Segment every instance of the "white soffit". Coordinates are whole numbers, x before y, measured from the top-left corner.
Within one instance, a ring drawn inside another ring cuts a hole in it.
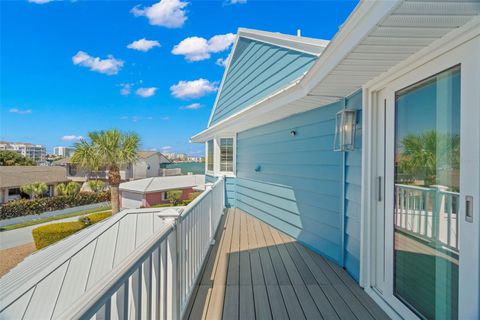
[[[350,95],[361,88],[364,84],[380,76],[396,65],[480,15],[480,0],[452,1],[411,1],[397,0],[395,1],[362,1],[343,25],[332,41],[327,46],[307,74],[288,87],[283,89],[192,137],[192,142],[202,142],[216,135],[226,132],[239,132],[337,101]]]
[[[385,16],[355,44],[324,77],[315,79],[314,73],[320,69],[325,62],[323,58],[329,54],[329,46],[311,70],[311,77],[306,77],[306,82],[311,79],[319,81],[311,88],[310,95],[321,95],[346,96],[359,89],[362,85],[385,72],[402,61],[441,38],[450,32],[460,27],[476,16],[480,15],[480,1],[476,0],[468,1],[396,1],[398,3],[390,13]]]

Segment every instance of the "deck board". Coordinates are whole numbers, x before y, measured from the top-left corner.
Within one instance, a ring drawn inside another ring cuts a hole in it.
[[[291,238],[254,217],[237,209],[230,209],[222,220],[216,238],[216,244],[212,248],[205,263],[204,272],[192,296],[186,315],[188,319],[381,319],[390,319],[343,269],[332,262],[308,249]]]

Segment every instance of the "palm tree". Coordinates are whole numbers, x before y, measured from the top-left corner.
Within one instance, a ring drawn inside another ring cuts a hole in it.
[[[73,181],[72,181],[67,184],[61,184],[57,185],[56,190],[58,195],[63,195],[72,196],[77,194],[80,190],[81,186],[77,183]]]
[[[89,180],[88,183],[88,185],[93,192],[97,192],[96,193],[101,191],[104,190],[105,186],[105,184],[103,181],[99,180]]]
[[[140,143],[140,139],[138,135],[134,133],[124,133],[116,129],[112,129],[107,131],[90,132],[88,135],[90,141],[82,140],[74,145],[74,153],[71,160],[75,164],[88,170],[97,171],[104,166],[108,171],[108,182],[111,192],[111,196],[112,212],[116,214],[119,210],[119,185],[121,181],[120,169],[123,165],[127,165],[135,162],[138,157],[138,151]]]
[[[38,182],[34,183],[25,185],[20,188],[22,192],[27,194],[29,195],[31,199],[36,199],[35,198],[43,195],[44,193],[48,191],[48,187],[45,183],[41,182]]]
[[[460,137],[455,134],[438,133],[434,130],[430,130],[418,135],[410,134],[404,137],[401,141],[401,152],[398,156],[398,166],[399,172],[403,177],[407,177],[411,179],[415,179],[424,180],[426,185],[439,184],[437,174],[439,169],[446,167],[454,170],[459,168],[460,141]]]

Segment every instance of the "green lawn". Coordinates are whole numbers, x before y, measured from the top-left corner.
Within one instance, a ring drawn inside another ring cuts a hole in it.
[[[57,216],[34,220],[29,221],[8,226],[0,227],[0,232],[12,230],[39,224],[47,222],[59,220],[72,217],[86,215],[91,213],[95,213],[100,212],[111,210],[110,206],[101,207],[87,210],[85,210],[76,212]]]

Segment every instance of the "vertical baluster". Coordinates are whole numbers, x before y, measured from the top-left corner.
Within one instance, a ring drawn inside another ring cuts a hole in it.
[[[142,318],[151,319],[152,317],[151,310],[152,304],[151,300],[152,296],[152,271],[151,267],[152,263],[152,255],[151,255],[145,259],[146,260],[142,263],[141,286],[141,310],[140,315],[141,313]]]
[[[137,269],[130,278],[130,289],[131,287],[130,294],[130,308],[129,319],[141,319],[141,302],[142,298],[141,293],[142,285],[141,281],[142,273],[142,268],[141,263]]]
[[[178,313],[179,307],[179,299],[177,289],[177,257],[176,232],[172,232],[167,239],[167,277],[166,275],[167,288],[166,301],[167,299],[166,314],[166,319],[178,319],[179,317]]]
[[[452,209],[452,195],[450,194],[446,194],[445,197],[446,197],[445,201],[446,201],[445,205],[447,206],[447,245],[450,246],[451,246],[451,229]]]
[[[167,319],[167,297],[168,293],[167,288],[167,282],[166,278],[169,272],[167,264],[167,240],[163,240],[160,247],[160,291],[159,289],[160,294],[159,319]]]
[[[423,206],[424,196],[424,191],[421,191],[419,195],[418,212],[418,214],[416,218],[416,234],[417,232],[420,236],[421,234],[421,215]]]
[[[151,263],[151,319],[159,319],[160,292],[160,245],[152,252]]]
[[[129,283],[130,279],[126,279],[124,283],[119,289],[116,294],[115,305],[116,303],[116,308],[112,308],[112,318],[115,319],[124,320],[128,319],[129,307]]]

